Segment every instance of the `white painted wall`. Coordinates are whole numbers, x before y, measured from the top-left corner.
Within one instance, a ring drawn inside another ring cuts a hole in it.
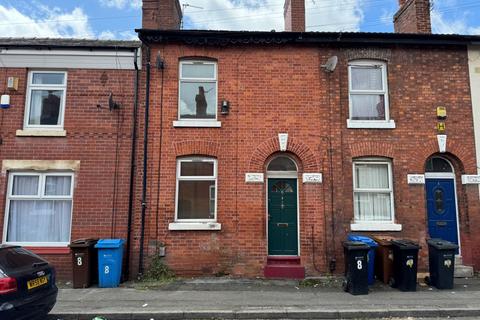
[[[468,50],[470,81],[472,99],[473,115],[474,123],[475,139],[477,170],[480,175],[480,170],[477,168],[480,168],[480,46],[470,46]]]
[[[0,66],[16,68],[55,68],[70,69],[74,68],[85,69],[113,69],[134,70],[134,52],[110,50],[84,50],[80,49],[68,50],[61,50],[35,49],[29,50],[23,49],[0,49],[0,58],[2,62]],[[138,61],[139,69],[141,65],[141,60],[139,56]]]

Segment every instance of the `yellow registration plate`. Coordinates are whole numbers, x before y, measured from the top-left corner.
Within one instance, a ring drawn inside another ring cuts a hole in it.
[[[42,276],[44,277],[41,277],[31,280],[27,282],[27,287],[29,290],[44,285],[48,283],[48,277],[46,276]]]

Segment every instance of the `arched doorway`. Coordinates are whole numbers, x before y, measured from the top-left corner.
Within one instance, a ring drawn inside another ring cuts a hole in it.
[[[297,166],[294,160],[287,156],[281,155],[271,160],[267,167],[267,223],[268,245],[268,256],[299,256],[298,223],[298,171]]]
[[[458,244],[460,247],[458,216],[458,210],[456,190],[455,175],[453,167],[447,159],[437,156],[433,156],[427,160],[425,169],[427,213],[428,227],[429,234],[431,238],[438,238]]]

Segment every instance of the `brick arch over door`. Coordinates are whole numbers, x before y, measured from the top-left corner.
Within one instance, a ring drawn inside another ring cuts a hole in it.
[[[204,155],[213,156],[218,158],[220,152],[219,151],[221,146],[220,143],[215,142],[206,140],[187,140],[173,143],[174,149],[175,149],[175,153],[177,157],[181,156],[194,155]]]
[[[350,150],[351,158],[355,158],[372,156],[376,156],[385,157],[393,159],[394,157],[394,149],[392,145],[388,143],[373,142],[365,142],[357,143],[350,145]]]
[[[461,170],[476,172],[475,154],[470,150],[468,144],[467,146],[447,140],[446,157],[455,163],[456,170],[460,169]],[[412,156],[411,164],[415,166],[411,168],[417,172],[423,172],[425,168],[425,161],[433,155],[443,156],[439,152],[439,148],[436,136],[434,139],[420,146],[417,151]]]
[[[249,165],[249,172],[263,172],[265,169],[265,164],[268,158],[273,154],[280,151],[278,136],[269,139],[260,144],[253,153]],[[294,138],[289,137],[286,151],[291,153],[298,157],[301,161],[304,172],[318,172],[319,169],[317,161],[314,154],[309,147],[302,142]]]

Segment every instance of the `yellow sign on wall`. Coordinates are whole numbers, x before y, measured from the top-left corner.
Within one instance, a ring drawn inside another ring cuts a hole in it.
[[[440,122],[438,123],[437,124],[437,129],[438,133],[445,133],[446,127],[444,122]]]
[[[446,112],[446,108],[442,106],[438,106],[440,107],[437,107],[437,117],[441,119],[445,119],[447,115]]]

